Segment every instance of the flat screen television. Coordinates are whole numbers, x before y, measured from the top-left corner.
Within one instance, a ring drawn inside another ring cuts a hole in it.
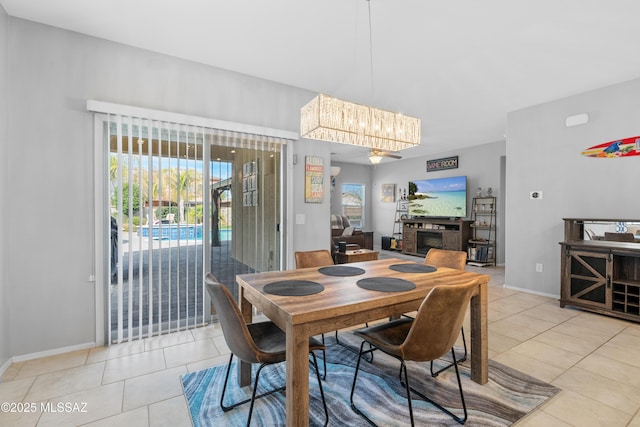
[[[460,218],[466,217],[467,213],[466,204],[467,206],[466,176],[454,176],[451,177],[410,181],[408,187],[408,214],[414,217]]]

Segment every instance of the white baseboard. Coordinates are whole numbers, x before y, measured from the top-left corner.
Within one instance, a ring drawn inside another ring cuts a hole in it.
[[[90,342],[88,343],[83,343],[71,346],[47,350],[23,355],[15,356],[10,359],[10,362],[13,363],[21,362],[35,359],[45,357],[66,353],[74,351],[88,349],[97,347],[95,342]]]
[[[0,367],[0,384],[2,381],[2,377],[4,373],[9,367],[12,363],[13,363],[11,358],[8,358]]]
[[[503,286],[504,288],[518,291],[532,294],[547,297],[556,299],[560,299],[560,295],[534,291],[529,289],[515,287],[509,286],[505,283]]]

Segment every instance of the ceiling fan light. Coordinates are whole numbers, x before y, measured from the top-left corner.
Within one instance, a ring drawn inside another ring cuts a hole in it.
[[[369,156],[369,160],[371,164],[378,164],[381,162],[382,158],[383,157],[376,154],[374,154]]]

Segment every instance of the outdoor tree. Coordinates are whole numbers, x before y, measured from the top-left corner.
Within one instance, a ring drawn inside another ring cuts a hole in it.
[[[131,184],[124,182],[122,185],[122,212],[126,215],[130,214],[135,215],[141,210],[145,201],[141,197],[140,187],[136,183]],[[112,198],[112,206],[117,207],[118,205],[118,200],[120,193],[119,189],[116,186]],[[131,190],[131,198],[129,196],[130,188]],[[130,199],[131,199],[131,206],[129,205]]]

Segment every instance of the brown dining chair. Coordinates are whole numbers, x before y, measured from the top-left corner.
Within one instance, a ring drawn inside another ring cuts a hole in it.
[[[609,232],[605,232],[604,235],[604,240],[606,241],[629,242],[635,243],[635,239],[633,233],[621,233]]]
[[[400,361],[400,380],[406,389],[411,425],[414,426],[411,393],[414,393],[455,419],[459,424],[464,424],[467,418],[467,411],[458,366],[453,349],[468,308],[470,299],[478,285],[478,280],[474,279],[465,284],[437,286],[430,291],[421,304],[414,319],[405,317],[355,331],[357,335],[363,338],[355,371],[350,398],[352,409],[371,424],[375,425],[367,416],[356,407],[353,399],[361,360],[363,355],[379,350]],[[459,417],[411,386],[406,365],[406,361],[421,362],[432,361],[444,356],[449,350],[452,354],[464,417]],[[364,343],[373,347],[364,351]],[[375,384],[367,382],[367,386]]]
[[[296,264],[296,268],[322,267],[327,266],[334,265],[333,259],[329,250],[323,249],[324,250],[301,251],[294,252]]]
[[[286,360],[286,334],[276,325],[270,321],[246,324],[238,306],[230,292],[224,285],[220,284],[212,274],[208,273],[205,278],[206,287],[216,311],[223,333],[226,342],[231,352],[219,405],[225,412],[250,401],[250,407],[247,422],[247,427],[250,425],[255,399],[286,389],[281,387],[256,396],[260,373],[265,366],[282,362]],[[255,377],[251,398],[225,406],[224,401],[225,394],[234,355],[243,362],[260,364]],[[309,338],[309,352],[312,357],[325,413],[325,427],[328,423],[328,412],[319,373],[317,360],[313,351],[324,350],[324,345],[314,338]]]
[[[334,262],[330,252],[325,249],[323,250],[297,251],[294,253],[297,269],[302,268],[322,267],[334,265]],[[323,360],[324,372],[323,379],[326,379],[326,351],[323,349]],[[324,333],[321,336],[323,346],[325,343],[325,338]],[[336,330],[336,340],[338,339]]]
[[[433,248],[428,251],[424,261],[425,264],[437,267],[446,267],[462,271],[465,271],[467,256],[466,252],[462,251],[445,250],[436,248]],[[463,327],[461,327],[461,334],[464,352],[463,356],[457,360],[457,364],[466,360],[468,356],[468,351]],[[453,362],[434,372],[433,367],[433,360],[431,363],[431,373],[434,378],[440,373],[453,366]]]

